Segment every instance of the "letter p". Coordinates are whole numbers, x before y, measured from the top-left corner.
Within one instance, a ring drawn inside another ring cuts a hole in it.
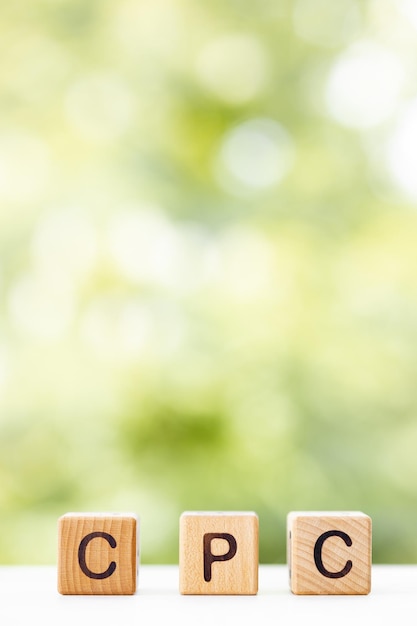
[[[181,594],[192,595],[256,595],[258,588],[258,516],[252,511],[185,511],[180,517],[179,540],[179,588]]]
[[[206,582],[210,582],[212,575],[212,563],[231,560],[235,555],[237,551],[237,543],[235,537],[228,533],[205,533],[203,538],[204,546],[204,579]],[[211,542],[215,539],[223,539],[228,543],[229,549],[226,554],[217,555],[213,554],[211,548]]]

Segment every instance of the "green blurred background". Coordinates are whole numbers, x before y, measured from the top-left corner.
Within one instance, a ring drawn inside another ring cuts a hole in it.
[[[374,562],[416,562],[417,550],[417,3],[412,0],[204,0],[13,0],[0,6],[0,563],[54,563],[57,517],[67,511],[134,510],[142,519],[142,563],[178,562],[178,516],[185,509],[255,510],[260,516],[260,562],[285,562],[285,517],[293,509],[361,509],[374,519]]]

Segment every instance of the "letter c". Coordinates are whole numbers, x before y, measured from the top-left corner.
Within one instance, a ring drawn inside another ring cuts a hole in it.
[[[324,542],[331,536],[336,536],[341,538],[349,548],[352,544],[352,540],[347,534],[342,531],[336,530],[331,530],[322,534],[317,540],[314,547],[314,559],[316,567],[322,575],[328,578],[341,578],[347,575],[352,568],[352,561],[348,559],[343,569],[337,572],[330,572],[324,567],[322,559],[322,550]]]
[[[108,542],[111,548],[116,548],[117,544],[113,536],[105,532],[95,531],[85,536],[80,543],[78,551],[78,559],[80,567],[84,574],[90,578],[95,579],[104,579],[110,577],[114,572],[116,568],[116,564],[113,560],[104,572],[97,573],[90,570],[87,565],[85,557],[87,546],[91,540],[98,537],[103,538]]]

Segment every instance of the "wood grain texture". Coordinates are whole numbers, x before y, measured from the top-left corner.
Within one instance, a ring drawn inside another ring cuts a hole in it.
[[[180,519],[180,553],[179,562],[181,594],[212,595],[255,595],[258,590],[259,541],[258,518],[254,512],[184,512]]]
[[[287,519],[287,549],[291,591],[296,594],[349,595],[365,595],[371,591],[371,567],[372,525],[370,517],[360,512],[291,512]]]
[[[130,595],[136,592],[137,570],[137,517],[132,514],[95,514],[71,513],[61,517],[58,522],[58,591],[65,595],[77,594],[84,595]]]

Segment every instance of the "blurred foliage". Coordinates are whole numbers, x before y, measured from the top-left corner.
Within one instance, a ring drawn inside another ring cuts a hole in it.
[[[412,563],[417,559],[415,476],[417,472],[417,251],[417,89],[417,10],[409,0],[244,0],[192,2],[188,0],[15,0],[0,7],[0,498],[1,563],[51,563],[55,558],[57,516],[71,510],[133,510],[142,517],[142,563],[178,562],[178,517],[183,510],[255,510],[260,516],[261,562],[285,561],[285,516],[290,509],[361,509],[374,519],[374,561]]]

